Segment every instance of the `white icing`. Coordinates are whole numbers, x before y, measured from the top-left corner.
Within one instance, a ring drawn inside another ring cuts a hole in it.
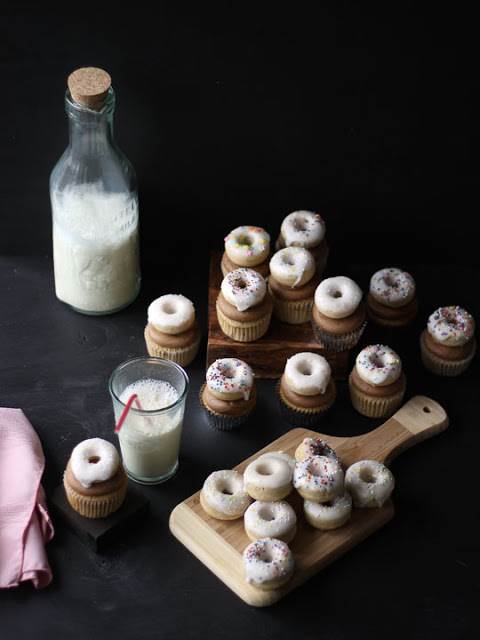
[[[294,511],[288,502],[282,501],[275,502],[255,501],[248,508],[244,516],[244,524],[249,534],[256,538],[282,538],[289,534],[296,523],[297,519]]]
[[[308,396],[320,394],[324,394],[331,378],[331,369],[329,363],[322,355],[306,352],[296,354],[287,360],[284,373],[285,380],[290,389],[299,395]]]
[[[70,461],[72,473],[75,477],[84,487],[88,488],[93,484],[103,482],[112,478],[115,474],[120,463],[120,458],[116,448],[109,442],[100,438],[93,438],[85,440],[77,445],[72,452]]]
[[[257,460],[264,458],[273,458],[282,460],[288,463],[291,468],[293,473],[295,465],[295,458],[284,452],[279,451],[277,452],[268,452],[260,455]]]
[[[395,485],[394,476],[386,466],[374,460],[361,460],[350,466],[347,470],[345,478],[345,487],[351,495],[355,506],[360,508],[381,507],[391,495]]]
[[[356,370],[360,378],[371,385],[378,386],[385,386],[393,383],[400,377],[402,370],[402,366],[400,358],[394,350],[387,346],[381,345],[370,345],[363,349],[358,355],[356,359]]]
[[[338,462],[339,460],[337,455],[333,449],[323,440],[320,438],[315,438],[307,437],[300,443],[295,452],[295,458],[300,461],[306,458],[314,456],[324,456],[332,458]]]
[[[441,307],[431,314],[428,320],[427,330],[436,342],[449,346],[460,346],[470,341],[473,336],[475,329],[475,322],[472,316],[464,309],[458,306],[450,306],[446,307]]]
[[[271,274],[279,283],[293,288],[302,286],[312,279],[316,269],[315,261],[311,253],[306,249],[299,247],[291,246],[276,252],[270,261],[270,270]]]
[[[210,474],[205,481],[202,490],[204,500],[216,511],[231,516],[238,515],[242,515],[250,504],[250,499],[243,486],[243,479],[241,474],[233,470],[220,470]]]
[[[259,227],[251,226],[239,226],[228,234],[225,239],[225,250],[229,258],[236,264],[246,267],[258,265],[268,257],[270,249],[270,236],[265,230]]]
[[[206,382],[210,390],[219,397],[228,398],[230,400],[236,400],[242,398],[248,401],[254,382],[254,378],[252,370],[246,363],[236,358],[223,358],[215,361],[211,364],[207,371],[206,378]]]
[[[286,247],[295,246],[310,248],[318,246],[322,241],[325,235],[326,228],[324,222],[319,214],[308,211],[295,211],[286,216],[281,226],[281,233]]]
[[[294,567],[294,561],[293,556],[287,544],[277,539],[268,538],[258,540],[248,545],[243,553],[243,559],[246,579],[248,583],[255,586],[268,584],[269,582],[284,578],[293,573]]]
[[[349,493],[345,492],[343,495],[337,496],[327,503],[319,503],[308,500],[304,500],[304,511],[311,519],[315,521],[319,528],[331,529],[341,525],[350,517],[352,509],[352,499]]]
[[[180,294],[167,294],[158,298],[151,303],[148,308],[148,321],[156,327],[162,332],[170,334],[177,334],[186,331],[189,327],[193,325],[195,318],[195,312],[193,303],[187,298]]]
[[[297,462],[295,468],[293,480],[294,487],[299,490],[305,490],[315,494],[319,502],[328,501],[337,495],[341,495],[344,490],[344,474],[340,465],[335,459],[324,456],[314,456]]]
[[[392,308],[398,308],[406,305],[414,298],[416,289],[413,277],[407,272],[397,268],[383,268],[372,275],[370,282],[370,293],[379,303]]]
[[[261,303],[266,294],[266,284],[264,278],[254,270],[245,268],[240,268],[228,273],[223,280],[221,286],[221,290],[224,297],[229,303],[233,305],[240,311],[244,311]]]
[[[358,285],[350,278],[343,276],[338,276],[325,279],[318,286],[315,293],[315,304],[318,311],[329,318],[343,318],[352,315],[358,307],[362,298],[362,291]]]
[[[244,480],[245,486],[250,484],[260,488],[269,489],[279,489],[291,483],[293,471],[288,461],[270,456],[261,456],[248,465],[244,473]]]

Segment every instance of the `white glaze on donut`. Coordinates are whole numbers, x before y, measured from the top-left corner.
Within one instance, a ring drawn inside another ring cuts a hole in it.
[[[316,456],[324,456],[332,458],[337,462],[340,462],[338,457],[334,450],[321,438],[315,438],[307,437],[300,443],[295,452],[296,459],[300,461],[306,458]]]
[[[331,379],[331,369],[329,364],[325,358],[318,354],[306,352],[296,354],[287,360],[284,373],[285,380],[291,390],[300,395],[307,396],[320,394],[324,394]]]
[[[284,452],[279,451],[277,452],[268,452],[260,455],[257,460],[264,458],[273,458],[277,459],[282,460],[288,463],[292,470],[294,470],[296,461],[295,458]]]
[[[318,497],[318,501],[322,502],[331,500],[334,496],[343,494],[344,490],[344,474],[340,465],[335,459],[324,456],[314,456],[297,462],[295,468],[293,480],[293,484],[296,489],[304,489],[309,492],[315,493]]]
[[[117,471],[120,463],[120,458],[116,448],[109,442],[100,438],[92,438],[83,441],[74,448],[71,455],[70,463],[72,472],[75,477],[84,487],[88,488],[94,484],[106,481],[112,478]]]
[[[327,503],[319,503],[307,500],[304,501],[304,510],[305,514],[309,519],[310,523],[315,522],[315,526],[321,529],[332,529],[342,525],[350,518],[352,507],[352,499],[349,493],[345,492],[343,495],[337,496]]]
[[[294,569],[294,561],[293,556],[287,544],[279,540],[270,538],[258,540],[248,545],[243,553],[243,557],[246,579],[248,583],[256,586],[260,586],[286,578],[292,574]]]
[[[297,518],[293,509],[288,502],[284,501],[273,502],[259,501],[254,501],[248,508],[244,516],[244,521],[245,527],[253,537],[260,538],[284,538],[296,525]]]
[[[395,484],[393,475],[386,466],[374,460],[362,460],[355,463],[348,468],[345,477],[345,487],[351,495],[355,506],[360,508],[381,507],[390,496],[394,488]]]
[[[228,273],[223,280],[221,286],[221,290],[225,299],[240,311],[244,311],[261,303],[266,294],[266,284],[264,278],[254,270],[245,268],[240,268]]]
[[[315,294],[315,304],[318,311],[329,318],[343,318],[352,315],[358,307],[362,298],[362,291],[358,285],[350,278],[343,276],[338,276],[325,279],[318,285]]]
[[[293,471],[288,461],[282,459],[277,457],[269,456],[261,456],[248,465],[244,473],[244,481],[245,485],[251,484],[261,488],[277,490],[292,482]]]
[[[177,334],[185,331],[193,325],[195,318],[195,312],[193,303],[187,298],[180,294],[167,294],[158,298],[151,303],[148,308],[148,321],[160,331],[164,333],[173,334]]]
[[[356,370],[360,378],[369,384],[375,386],[385,386],[393,383],[400,377],[402,370],[402,366],[400,358],[394,350],[387,346],[377,344],[365,347],[358,355],[356,359]]]
[[[202,490],[203,498],[214,510],[229,516],[242,515],[250,504],[250,499],[244,488],[242,475],[234,470],[220,470],[210,474],[205,481]]]
[[[276,252],[270,261],[270,271],[272,275],[279,283],[293,288],[302,286],[311,280],[315,272],[316,266],[315,261],[309,250],[300,247],[292,246],[280,250]]]
[[[470,341],[474,334],[475,328],[475,322],[472,316],[464,309],[458,306],[439,307],[435,312],[429,316],[427,328],[429,333],[436,342],[449,346],[460,346]]]
[[[220,398],[232,400],[236,400],[242,398],[248,401],[254,382],[254,378],[252,370],[247,363],[236,358],[224,358],[214,361],[207,370],[206,379],[207,385],[214,395]]]
[[[254,266],[261,263],[268,257],[270,249],[270,236],[264,229],[254,226],[240,226],[230,232],[225,239],[225,250],[228,256],[235,264],[246,267],[250,266]]]
[[[383,268],[372,275],[370,282],[370,293],[375,300],[384,305],[393,308],[401,307],[406,305],[414,298],[416,289],[413,277],[407,272],[397,268]]]
[[[326,228],[323,220],[319,214],[314,212],[301,210],[293,212],[286,216],[281,225],[281,233],[286,247],[293,246],[297,246],[307,248],[312,248],[318,246],[322,241],[325,235]]]

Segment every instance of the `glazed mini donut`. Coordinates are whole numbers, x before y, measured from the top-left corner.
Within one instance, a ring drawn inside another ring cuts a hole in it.
[[[93,484],[106,481],[113,477],[117,471],[120,463],[120,458],[116,448],[109,442],[100,438],[92,438],[83,441],[74,448],[71,455],[70,463],[72,472],[75,477],[84,487],[89,488]]]
[[[325,441],[320,438],[315,438],[307,437],[300,443],[295,452],[295,458],[297,461],[301,461],[307,458],[315,456],[325,456],[331,458],[337,462],[339,462],[339,458],[335,452]]]
[[[383,268],[372,275],[370,282],[370,293],[379,303],[389,307],[394,308],[405,306],[414,298],[416,289],[413,277],[407,272],[397,268]]]
[[[308,523],[315,528],[323,530],[330,530],[338,528],[342,526],[348,521],[351,516],[352,508],[352,499],[349,493],[345,492],[343,495],[335,497],[330,501],[326,503],[320,503],[304,500],[304,515]]]
[[[295,466],[296,461],[294,457],[293,457],[288,454],[281,451],[275,451],[273,452],[268,452],[260,455],[257,460],[264,458],[270,458],[279,459],[284,461],[288,463],[291,468],[293,473]]]
[[[294,570],[294,561],[293,556],[287,544],[280,540],[272,538],[264,538],[251,543],[246,548],[243,553],[243,558],[246,581],[250,584],[262,590],[269,590],[277,588],[288,582],[292,575]]]
[[[214,472],[207,477],[200,493],[200,502],[202,507],[207,514],[214,518],[222,520],[232,520],[242,517],[250,503],[250,499],[243,487],[243,479],[241,474],[233,470],[223,470]]]
[[[344,474],[340,464],[335,460],[326,456],[314,456],[297,462],[295,468],[293,481],[293,485],[304,499],[316,502],[328,502],[337,496],[344,494]]]
[[[206,375],[206,383],[212,394],[220,399],[232,401],[241,399],[248,400],[254,383],[254,376],[251,368],[244,362],[236,358],[222,358],[213,362],[208,369]]]
[[[318,354],[306,352],[296,354],[287,360],[284,372],[285,380],[291,390],[296,393],[303,396],[310,396],[320,394],[324,394],[331,379],[331,367],[325,358]]]
[[[321,243],[325,235],[326,228],[323,220],[319,214],[309,211],[295,211],[286,216],[281,226],[281,235],[286,247],[293,246],[308,248],[316,247]]]
[[[393,349],[387,346],[377,344],[365,347],[358,355],[356,359],[356,370],[360,378],[369,384],[375,386],[385,386],[394,383],[400,376],[402,372],[402,366],[400,358]]]
[[[187,331],[194,323],[195,319],[195,312],[193,303],[183,295],[177,294],[167,294],[158,298],[151,303],[148,308],[148,321],[161,332],[174,335]]]
[[[270,236],[264,229],[254,226],[239,226],[230,232],[225,239],[225,251],[230,260],[236,264],[245,267],[252,267],[257,265],[267,259],[270,251]]]
[[[266,284],[264,278],[254,270],[245,268],[240,268],[228,273],[223,280],[221,286],[221,290],[225,300],[236,307],[238,311],[244,311],[261,303],[266,294]]]
[[[429,333],[435,341],[441,344],[449,346],[460,346],[470,341],[473,336],[475,329],[475,322],[472,316],[464,309],[458,306],[439,307],[435,312],[429,316],[427,328]]]
[[[284,501],[272,502],[256,501],[247,508],[244,517],[244,524],[246,533],[251,540],[255,540],[263,538],[276,538],[288,543],[293,539],[296,533],[296,524],[297,520],[295,512],[288,502]]]
[[[292,468],[288,462],[277,457],[267,456],[261,456],[248,465],[244,473],[244,485],[247,492],[250,496],[256,500],[267,501],[276,501],[281,500],[287,496],[292,491],[292,480],[293,472]]]
[[[319,312],[330,318],[343,318],[353,314],[360,304],[362,297],[362,291],[358,285],[350,278],[343,276],[338,276],[325,279],[319,284],[315,292],[315,305]]]
[[[352,496],[355,507],[362,508],[368,508],[381,507],[391,495],[395,485],[394,476],[386,466],[374,460],[362,460],[348,467],[345,478],[345,486],[347,490]]]
[[[300,287],[310,281],[315,273],[316,267],[315,261],[311,253],[306,249],[300,247],[292,246],[280,250],[275,253],[270,261],[270,271],[275,280],[281,284],[294,288]]]

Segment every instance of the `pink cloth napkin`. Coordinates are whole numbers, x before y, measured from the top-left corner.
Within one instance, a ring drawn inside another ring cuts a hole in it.
[[[0,589],[18,586],[22,582],[30,580],[36,588],[43,588],[51,582],[52,574],[43,545],[53,537],[54,531],[46,506],[44,491],[40,483],[45,461],[41,443],[31,424],[20,409],[0,408]]]

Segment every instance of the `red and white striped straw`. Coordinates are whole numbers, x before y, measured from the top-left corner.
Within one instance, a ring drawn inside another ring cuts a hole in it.
[[[143,410],[143,409],[139,400],[137,394],[132,394],[127,401],[118,421],[115,427],[114,433],[118,433],[119,432],[132,406],[133,402],[135,402],[139,410]]]

